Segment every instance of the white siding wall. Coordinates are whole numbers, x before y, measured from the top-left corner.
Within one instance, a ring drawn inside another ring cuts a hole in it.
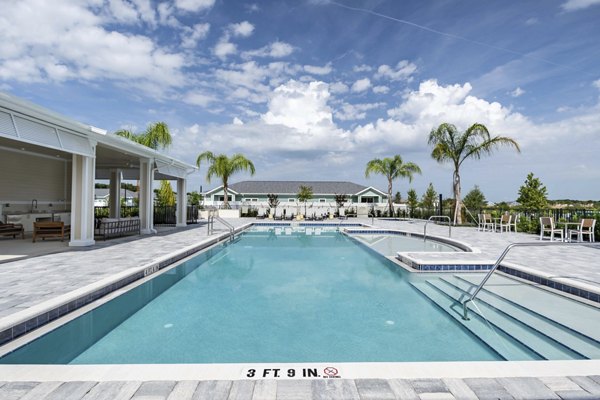
[[[13,203],[29,202],[33,199],[37,199],[39,203],[56,203],[62,200],[70,201],[71,164],[63,159],[53,159],[0,149],[0,203]]]

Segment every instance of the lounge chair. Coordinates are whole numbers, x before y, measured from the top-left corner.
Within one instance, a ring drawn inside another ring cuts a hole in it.
[[[583,242],[583,236],[587,234],[589,238],[589,242],[595,242],[595,229],[596,219],[582,219],[579,226],[577,230],[568,230],[568,236],[570,240],[574,235],[578,238],[576,240],[579,242]]]
[[[548,238],[553,241],[555,235],[560,235],[560,240],[564,242],[564,233],[562,229],[555,228],[554,221],[552,217],[540,217],[540,240],[543,240],[545,238],[544,233],[548,232],[550,235]]]
[[[64,222],[58,221],[41,221],[33,223],[34,227],[32,240],[35,244],[37,238],[42,238],[43,241],[46,238],[60,238],[61,242],[70,235],[70,226],[68,225],[64,226]]]
[[[20,235],[23,240],[24,238],[24,229],[22,224],[11,224],[13,223],[8,224],[6,223],[0,222],[0,236],[11,236],[15,239],[17,235]]]

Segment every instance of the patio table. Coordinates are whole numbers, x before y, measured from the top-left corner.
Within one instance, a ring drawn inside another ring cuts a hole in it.
[[[581,224],[581,222],[557,222],[557,225],[561,225],[564,226],[564,235],[563,239],[565,242],[568,241],[570,242],[571,240],[570,236],[566,236],[568,235],[569,226],[571,225],[576,226],[580,226]]]

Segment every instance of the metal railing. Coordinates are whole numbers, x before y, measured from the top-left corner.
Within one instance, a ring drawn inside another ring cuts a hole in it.
[[[510,251],[512,249],[516,247],[527,247],[550,246],[555,246],[559,245],[566,246],[577,246],[575,245],[600,248],[600,245],[588,242],[519,242],[517,243],[513,243],[507,246],[495,263],[468,299],[462,302],[463,310],[462,320],[469,320],[468,313],[468,304],[474,300],[485,284],[496,270]]]
[[[229,231],[229,236],[230,240],[233,240],[235,232],[234,226],[229,223],[222,218],[218,216],[218,210],[208,210],[207,225],[207,232],[210,236],[214,231],[214,222],[215,220],[219,222],[226,227]]]
[[[427,234],[427,227],[428,223],[437,219],[441,219],[448,220],[449,233],[449,237],[451,237],[451,224],[452,222],[449,216],[441,215],[436,215],[429,217],[429,219],[425,222],[424,229],[423,239],[426,240]]]

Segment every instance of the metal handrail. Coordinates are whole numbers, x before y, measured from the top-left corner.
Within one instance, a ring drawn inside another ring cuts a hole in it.
[[[588,247],[600,247],[600,243],[580,242],[520,242],[509,244],[502,253],[493,266],[488,272],[476,289],[467,300],[462,302],[463,308],[463,313],[462,320],[469,320],[468,313],[468,303],[473,301],[486,283],[512,248],[519,247],[553,246],[559,245],[566,246],[584,245]]]
[[[425,242],[427,235],[427,226],[429,222],[440,218],[449,220],[448,221],[449,231],[449,237],[451,237],[451,224],[452,222],[449,216],[441,215],[435,215],[429,217],[424,226],[424,231],[423,238]]]
[[[214,232],[214,221],[217,220],[226,227],[229,231],[229,235],[230,239],[233,239],[235,231],[235,227],[226,221],[218,215],[218,210],[208,210],[208,219],[207,230],[208,236]]]

